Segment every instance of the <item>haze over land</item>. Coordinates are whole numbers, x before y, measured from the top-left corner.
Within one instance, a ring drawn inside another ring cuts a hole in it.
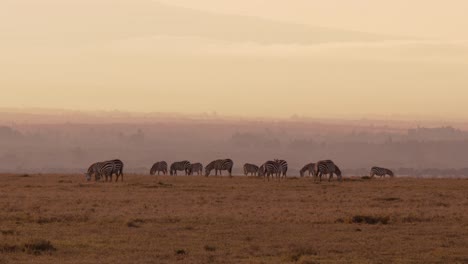
[[[154,162],[161,160],[172,162],[185,159],[206,164],[214,159],[230,157],[235,161],[234,174],[240,175],[245,162],[260,164],[272,158],[282,158],[289,161],[289,176],[296,176],[304,164],[322,159],[332,158],[342,167],[345,177],[367,175],[370,167],[376,165],[389,167],[395,170],[398,175],[448,177],[468,176],[466,158],[468,154],[468,123],[422,121],[363,119],[359,120],[317,119],[294,117],[281,119],[225,117],[212,114],[192,115],[156,113],[100,112],[87,112],[56,110],[34,110],[33,113],[11,109],[1,109],[0,114],[0,172],[23,173],[82,173],[93,161],[117,158],[124,160],[126,173],[147,173]]]

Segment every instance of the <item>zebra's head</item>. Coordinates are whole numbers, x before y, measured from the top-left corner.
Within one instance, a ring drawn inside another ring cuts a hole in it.
[[[91,179],[91,174],[87,172],[83,174],[85,175],[87,181],[90,181]]]
[[[394,177],[395,176],[393,172],[394,171],[388,170],[388,174],[390,177]]]
[[[339,181],[342,181],[342,173],[338,166],[335,165],[335,173]]]

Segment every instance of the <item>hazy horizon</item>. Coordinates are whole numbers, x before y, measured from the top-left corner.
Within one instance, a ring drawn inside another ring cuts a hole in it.
[[[0,103],[3,107],[20,108],[50,108],[90,111],[166,112],[188,114],[213,113],[229,116],[283,118],[296,115],[314,118],[343,118],[400,117],[406,119],[467,120],[468,107],[463,101],[468,95],[468,31],[468,21],[462,13],[468,6],[465,1],[452,1],[448,4],[437,1],[395,1],[391,3],[362,0],[345,3],[338,1],[298,1],[291,3],[276,1],[175,1],[125,0],[117,2],[106,0],[67,1],[49,0],[38,2],[30,0],[7,0],[0,3],[0,57],[2,97]]]

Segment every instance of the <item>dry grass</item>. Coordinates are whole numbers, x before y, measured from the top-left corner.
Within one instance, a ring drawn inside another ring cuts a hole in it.
[[[251,177],[154,177],[129,175],[124,183],[87,183],[78,175],[0,175],[0,264],[23,263],[293,263],[468,263],[468,180],[416,179],[349,179],[340,183],[335,182],[316,184],[310,179],[304,178],[279,182],[267,182]]]

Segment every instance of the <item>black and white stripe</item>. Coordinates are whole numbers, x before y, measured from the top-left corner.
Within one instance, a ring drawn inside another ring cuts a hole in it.
[[[244,171],[244,175],[247,176],[248,176],[249,172],[252,176],[256,176],[257,172],[258,174],[259,168],[259,167],[253,164],[247,163],[243,166]]]
[[[98,162],[94,163],[90,166],[85,174],[87,181],[90,181],[93,175],[94,175],[96,181],[100,180],[99,170],[101,162]]]
[[[213,161],[212,162],[208,164],[205,168],[205,176],[209,176],[212,170],[215,170],[215,175],[217,176],[218,174],[218,170],[220,173],[220,175],[222,175],[222,171],[228,171],[230,178],[232,175],[233,161],[230,159],[221,159]]]
[[[323,160],[318,162],[315,165],[314,172],[315,176],[314,178],[316,181],[318,177],[319,178],[321,183],[322,174],[323,175],[329,175],[329,177],[328,181],[330,181],[333,176],[333,174],[336,174],[338,179],[341,181],[342,177],[341,171],[339,168],[333,161],[329,160]]]
[[[170,167],[170,175],[177,175],[177,171],[185,171],[185,175],[190,175],[191,168],[191,164],[189,161],[185,160],[186,161],[181,161],[172,163]]]
[[[190,175],[194,175],[192,174],[197,173],[197,175],[202,175],[203,171],[203,165],[200,163],[195,163],[191,165]]]
[[[306,171],[307,173],[308,171],[308,175],[311,176],[312,174],[312,176],[316,175],[314,173],[315,167],[315,163],[308,163],[310,164],[306,164],[300,171],[300,176],[303,177],[304,177]]]
[[[157,173],[159,176],[161,171],[164,175],[166,175],[168,170],[168,166],[167,162],[163,161],[159,161],[161,162],[155,162],[150,171],[150,175],[155,175],[157,171]]]
[[[279,165],[280,171],[280,175],[278,176],[286,178],[286,176],[288,169],[288,165],[287,161],[283,160],[275,159],[274,161],[278,163]]]
[[[121,181],[123,181],[123,168],[124,166],[122,161],[117,159],[114,160],[99,162],[95,163],[89,167],[88,172],[84,174],[89,182],[93,173],[95,176],[96,181],[100,179],[100,178],[104,176],[106,181],[110,178],[111,183],[113,174],[116,174],[116,182],[118,181],[119,177],[121,177]]]
[[[394,177],[394,173],[390,170],[385,168],[379,167],[372,167],[370,173],[370,177],[372,178],[376,175],[381,177],[385,177],[387,175],[391,176],[389,177]]]
[[[263,171],[264,181],[266,177],[268,180],[268,182],[271,175],[272,179],[275,175],[279,178],[280,173],[282,172],[281,167],[279,162],[273,161],[270,161],[272,160],[266,162],[262,165],[263,167]]]

